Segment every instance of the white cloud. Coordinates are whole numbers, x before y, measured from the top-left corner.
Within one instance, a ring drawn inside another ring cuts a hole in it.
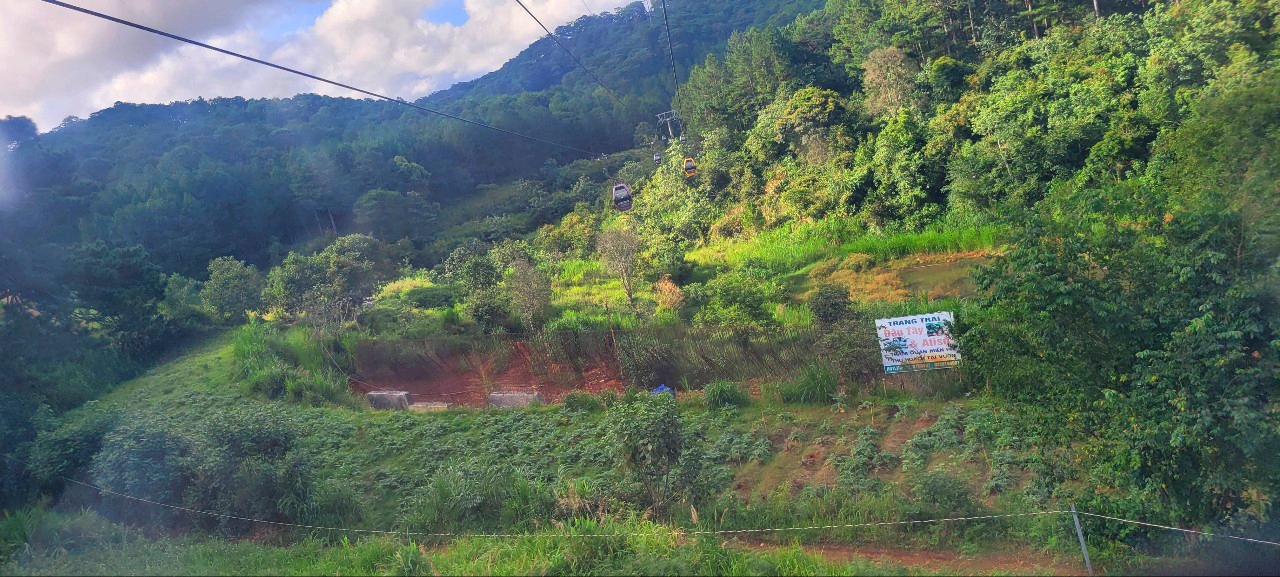
[[[422,14],[441,0],[334,0],[312,26],[281,37],[264,33],[266,27],[305,4],[321,0],[79,0],[88,8],[373,91],[413,99],[494,70],[542,35],[542,30],[513,0],[464,0],[468,18],[462,26],[424,21]],[[49,130],[67,115],[83,116],[117,102],[159,102],[223,96],[276,97],[306,92],[359,97],[352,92],[32,0],[0,1],[0,77],[10,81],[0,83],[0,113],[34,117],[42,130]],[[525,4],[551,29],[586,13],[582,0],[525,0]],[[595,10],[604,10],[606,2],[589,2]]]

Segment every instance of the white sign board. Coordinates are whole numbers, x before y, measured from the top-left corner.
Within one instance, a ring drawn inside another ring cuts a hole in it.
[[[954,367],[959,364],[960,358],[950,331],[953,316],[949,311],[876,320],[876,331],[879,338],[883,365],[887,374]]]

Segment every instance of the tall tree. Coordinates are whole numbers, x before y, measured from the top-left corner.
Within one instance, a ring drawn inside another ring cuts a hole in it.
[[[237,322],[244,319],[246,311],[258,309],[262,303],[262,294],[265,282],[257,268],[231,257],[220,257],[210,261],[208,265],[209,278],[200,289],[200,297],[204,305],[217,320],[224,322]]]
[[[641,266],[641,254],[643,247],[641,237],[631,230],[623,228],[616,228],[602,231],[597,239],[597,250],[607,270],[618,276],[629,304],[634,304],[634,293]]]
[[[101,327],[105,335],[124,351],[137,354],[146,352],[165,331],[163,320],[157,315],[157,305],[164,296],[166,281],[164,275],[142,246],[110,247],[100,240],[94,243],[74,247],[69,256],[65,273],[67,284],[74,294],[80,306],[77,313],[80,318]]]

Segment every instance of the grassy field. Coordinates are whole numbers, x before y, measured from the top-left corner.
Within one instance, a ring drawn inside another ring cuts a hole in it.
[[[853,254],[866,255],[866,258],[882,261],[911,255],[965,252],[997,248],[999,243],[998,229],[994,227],[928,230],[916,233],[902,233],[883,235],[856,232],[852,225],[837,217],[831,217],[818,222],[802,223],[766,231],[744,240],[734,239],[716,242],[690,252],[686,258],[696,265],[738,268],[752,262],[778,273],[797,271],[825,259],[843,258]]]
[[[284,546],[203,538],[145,538],[133,530],[109,523],[91,512],[68,515],[46,515],[34,525],[33,545],[18,554],[14,563],[3,568],[6,575],[90,575],[113,574],[150,575],[477,575],[609,574],[634,575],[676,574],[701,575],[933,575],[947,572],[858,559],[840,560],[794,545],[760,548],[710,537],[684,537],[664,526],[641,521],[599,523],[587,520],[561,530],[548,530],[510,538],[473,537],[457,540],[445,546],[417,543],[409,539],[386,536],[336,540],[307,539]]]

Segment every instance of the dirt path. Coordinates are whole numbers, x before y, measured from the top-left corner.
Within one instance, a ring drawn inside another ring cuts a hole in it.
[[[910,550],[867,545],[822,544],[802,546],[806,552],[821,556],[831,562],[843,563],[860,559],[947,574],[966,575],[1001,573],[1023,575],[1084,575],[1083,568],[1055,561],[1053,557],[1025,550],[986,551],[973,555],[962,555],[957,552]],[[760,540],[742,539],[728,542],[726,546],[733,546],[760,551],[777,550],[785,546]]]

